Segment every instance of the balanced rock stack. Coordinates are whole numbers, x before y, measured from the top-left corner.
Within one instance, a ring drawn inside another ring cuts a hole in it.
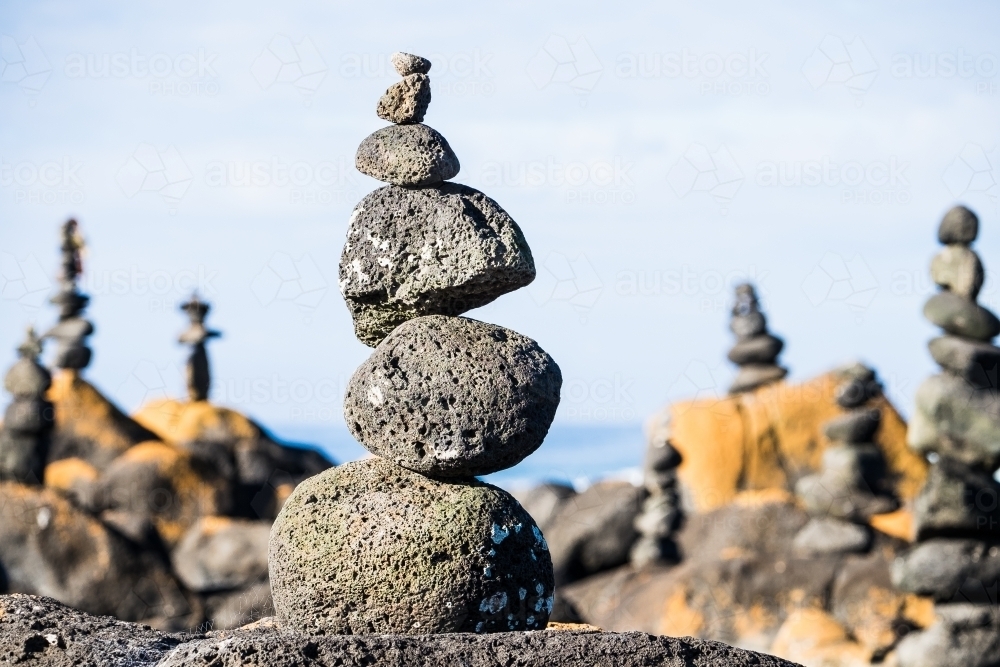
[[[822,430],[831,443],[823,452],[821,472],[801,478],[796,485],[796,493],[812,518],[796,536],[793,545],[797,552],[812,555],[863,551],[868,548],[872,536],[866,520],[872,516],[895,510],[898,506],[887,484],[885,459],[873,439],[880,425],[881,414],[878,408],[866,406],[882,392],[873,370],[859,363],[842,370],[847,377],[835,390],[836,403],[848,412],[825,423]]]
[[[38,484],[42,482],[49,446],[49,439],[53,426],[53,405],[44,397],[51,383],[50,373],[38,363],[37,358],[43,348],[33,328],[29,328],[25,340],[18,349],[20,359],[9,369],[4,379],[4,387],[15,398],[5,411],[3,424],[0,430],[0,480],[9,480]]]
[[[60,290],[50,301],[60,309],[58,323],[44,334],[44,338],[53,338],[58,342],[54,364],[58,368],[78,370],[86,367],[90,362],[92,353],[90,348],[86,346],[85,339],[94,332],[93,324],[79,316],[89,302],[89,297],[78,290],[76,282],[77,278],[82,271],[82,261],[81,256],[84,245],[75,220],[70,219],[62,227],[62,263]]]
[[[190,327],[179,337],[178,342],[191,346],[191,352],[187,364],[187,382],[189,398],[192,402],[207,400],[210,386],[210,370],[205,345],[207,340],[220,336],[219,332],[208,329],[204,326],[204,320],[210,309],[210,305],[201,301],[195,293],[189,301],[181,305],[181,310],[187,314],[190,320]]]
[[[630,559],[633,564],[640,567],[656,563],[669,563],[678,560],[678,549],[672,538],[679,526],[682,515],[676,468],[681,464],[681,455],[669,441],[669,423],[658,423],[654,422],[650,427],[643,473],[644,485],[648,494],[643,502],[642,511],[635,517],[634,526],[639,536],[631,548]]]
[[[753,390],[759,387],[784,378],[788,370],[777,365],[776,361],[783,347],[783,340],[768,333],[766,319],[760,310],[758,300],[753,286],[747,282],[736,287],[730,329],[737,337],[737,342],[728,353],[728,358],[740,368],[729,390],[729,394],[737,394]]]
[[[970,667],[1000,664],[1000,627],[996,613],[996,594],[1000,573],[1000,486],[993,477],[1000,464],[1000,401],[997,394],[997,375],[1000,365],[1000,349],[989,343],[1000,331],[1000,322],[995,315],[975,302],[985,275],[978,255],[969,247],[978,235],[979,219],[966,207],[951,208],[939,225],[938,239],[946,248],[931,261],[931,277],[942,290],[925,304],[924,316],[946,332],[929,342],[930,353],[944,371],[927,379],[917,390],[915,410],[907,432],[908,446],[932,460],[927,482],[915,502],[914,521],[917,544],[893,565],[893,583],[901,590],[934,597],[938,622],[925,631],[907,636],[899,646],[900,666],[959,665]]]
[[[358,169],[390,184],[366,196],[352,214],[340,265],[340,287],[353,317],[357,338],[376,349],[350,380],[345,397],[345,419],[352,433],[375,457],[342,465],[304,481],[288,498],[272,529],[269,552],[270,578],[276,613],[295,628],[315,634],[490,632],[544,628],[553,604],[553,569],[546,542],[533,520],[510,494],[474,478],[517,464],[541,445],[557,409],[562,378],[557,364],[533,341],[513,331],[457,315],[530,283],[536,274],[531,253],[518,226],[496,202],[472,188],[443,181],[458,172],[458,162],[443,136],[420,123],[429,99],[428,60],[407,54],[395,54],[392,59],[403,78],[379,100],[378,115],[398,123],[369,135],[358,150]]]

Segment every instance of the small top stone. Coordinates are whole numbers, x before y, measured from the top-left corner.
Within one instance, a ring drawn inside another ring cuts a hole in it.
[[[431,62],[424,58],[412,54],[401,52],[392,53],[390,59],[397,72],[403,77],[413,74],[427,74],[431,68]]]
[[[938,231],[939,242],[943,244],[960,244],[969,245],[977,238],[979,222],[975,213],[963,206],[957,206],[949,210],[940,223]]]

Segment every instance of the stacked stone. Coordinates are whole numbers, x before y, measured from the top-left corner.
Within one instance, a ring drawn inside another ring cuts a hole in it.
[[[180,335],[178,342],[191,346],[191,352],[187,364],[187,383],[189,399],[193,402],[207,400],[211,381],[210,370],[205,344],[210,339],[222,335],[217,331],[207,329],[204,324],[205,318],[210,309],[210,305],[201,301],[195,292],[187,303],[181,304],[181,310],[188,315],[190,322],[190,327]]]
[[[420,123],[429,100],[428,61],[405,53],[391,57],[403,81],[392,86],[379,102],[378,114],[396,123],[367,137],[358,150],[357,167],[388,184],[365,197],[352,214],[340,265],[340,286],[351,313],[358,338],[376,349],[350,380],[345,397],[345,419],[352,433],[375,457],[335,467],[300,484],[286,502],[272,529],[269,551],[270,578],[276,613],[298,629],[319,634],[490,632],[544,628],[553,605],[553,566],[546,542],[534,521],[511,495],[474,478],[513,466],[540,446],[557,408],[562,377],[557,364],[532,340],[508,329],[458,316],[531,282],[535,274],[531,253],[518,226],[497,203],[476,190],[444,181],[458,172],[458,161],[441,134]]]
[[[909,636],[900,648],[900,665],[961,664],[970,667],[1000,663],[1000,633],[995,614],[996,588],[1000,579],[1000,486],[993,477],[1000,464],[1000,402],[997,397],[997,374],[1000,363],[1000,349],[990,343],[1000,331],[1000,322],[992,312],[975,303],[985,275],[981,261],[970,246],[978,235],[979,219],[966,207],[951,208],[940,224],[937,237],[945,247],[931,262],[931,277],[941,290],[926,302],[923,315],[945,333],[929,342],[930,353],[943,372],[927,379],[917,390],[915,410],[906,435],[910,448],[928,456],[931,464],[927,482],[915,502],[914,519],[917,544],[894,564],[893,583],[902,590],[934,597],[939,623],[928,631]],[[947,655],[949,662],[933,662]]]
[[[768,333],[766,319],[760,310],[758,300],[753,286],[747,282],[736,286],[730,329],[737,337],[737,342],[728,353],[728,358],[740,368],[729,390],[729,394],[737,394],[754,390],[759,387],[784,378],[788,371],[776,363],[783,346],[783,340]]]
[[[70,219],[63,226],[61,232],[62,263],[60,277],[60,291],[49,301],[59,308],[59,322],[44,334],[44,338],[54,338],[57,343],[54,365],[59,368],[77,370],[85,368],[91,360],[92,351],[85,343],[85,339],[94,332],[93,324],[80,316],[89,301],[89,297],[79,291],[76,282],[79,275],[82,271],[82,262],[81,255],[84,245],[76,220]]]
[[[0,430],[0,480],[13,480],[18,482],[39,484],[42,480],[49,447],[49,440],[53,425],[53,405],[44,397],[51,383],[51,377],[48,371],[37,362],[43,348],[33,328],[28,328],[26,339],[18,348],[19,358],[4,377],[4,387],[15,398],[5,411],[3,426]]]
[[[680,496],[678,486],[677,469],[682,457],[669,441],[669,423],[651,425],[643,472],[644,485],[648,495],[643,502],[642,511],[635,517],[634,526],[639,536],[631,548],[630,559],[636,567],[644,567],[652,564],[677,562],[679,552],[672,536],[678,528],[682,517]]]
[[[822,429],[831,443],[823,452],[821,472],[800,479],[796,485],[796,494],[812,517],[795,538],[794,545],[797,551],[812,555],[864,551],[869,547],[872,537],[867,521],[871,516],[888,512],[898,507],[886,477],[886,463],[880,449],[872,441],[881,421],[881,410],[871,406],[871,401],[882,393],[873,369],[856,364],[840,370],[844,379],[835,391],[835,401],[846,413],[827,422]]]

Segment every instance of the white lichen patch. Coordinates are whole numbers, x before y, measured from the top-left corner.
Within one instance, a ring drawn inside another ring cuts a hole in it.
[[[536,543],[544,550],[548,550],[547,542],[541,532],[537,526],[532,526],[532,528]]]
[[[520,588],[518,593],[520,601],[521,600],[525,600],[527,594],[527,590],[523,588]]]
[[[491,538],[494,544],[499,544],[510,535],[510,530],[502,527],[495,523],[492,526]]]
[[[482,599],[479,610],[483,613],[496,614],[503,610],[507,605],[508,600],[505,592],[501,591],[488,598]]]
[[[385,399],[382,390],[378,385],[373,384],[370,385],[366,394],[368,400],[373,406],[379,407],[383,405]]]

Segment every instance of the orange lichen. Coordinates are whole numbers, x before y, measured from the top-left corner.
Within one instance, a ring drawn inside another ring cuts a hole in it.
[[[733,501],[734,504],[741,507],[751,508],[774,503],[795,503],[795,495],[783,488],[767,488],[742,491],[738,492]]]
[[[603,632],[603,630],[596,626],[584,623],[574,623],[549,621],[546,626],[545,630],[550,631],[568,631],[594,633]]]
[[[808,665],[835,665],[839,667],[870,666],[871,653],[862,645],[851,639],[846,629],[825,611],[815,608],[806,608],[793,611],[779,629],[771,646],[770,652],[785,659]]]
[[[164,399],[142,406],[133,418],[144,427],[155,433],[166,442],[177,445],[197,440],[223,440],[227,441],[259,437],[260,429],[242,414],[204,401],[189,402],[172,399]]]
[[[934,609],[934,603],[931,598],[907,594],[902,613],[902,617],[919,628],[926,628],[932,626],[936,619],[936,615]]]
[[[843,412],[832,398],[839,379],[835,373],[829,373],[798,385],[778,382],[747,393],[721,399],[706,399],[675,404],[669,407],[669,440],[683,457],[678,472],[686,497],[697,511],[708,511],[733,501],[741,490],[790,489],[796,479],[819,469],[823,452],[830,443],[821,432],[823,423]],[[884,455],[897,492],[904,501],[914,498],[924,483],[927,465],[923,458],[910,451],[905,442],[906,426],[899,414],[885,398],[880,396],[871,403],[882,410],[882,424],[874,440]],[[659,414],[649,422],[654,425],[667,421]]]
[[[898,510],[890,513],[874,515],[868,520],[871,527],[885,534],[904,540],[912,542],[915,538],[913,515],[911,511],[905,508],[902,508]]]
[[[44,486],[64,491],[70,491],[78,482],[89,483],[94,481],[99,477],[99,472],[93,465],[79,458],[74,457],[56,461],[47,465],[44,472]]]
[[[690,607],[688,603],[686,590],[678,589],[673,592],[665,601],[659,630],[659,634],[674,636],[696,636],[706,623],[703,614],[699,611]]]

